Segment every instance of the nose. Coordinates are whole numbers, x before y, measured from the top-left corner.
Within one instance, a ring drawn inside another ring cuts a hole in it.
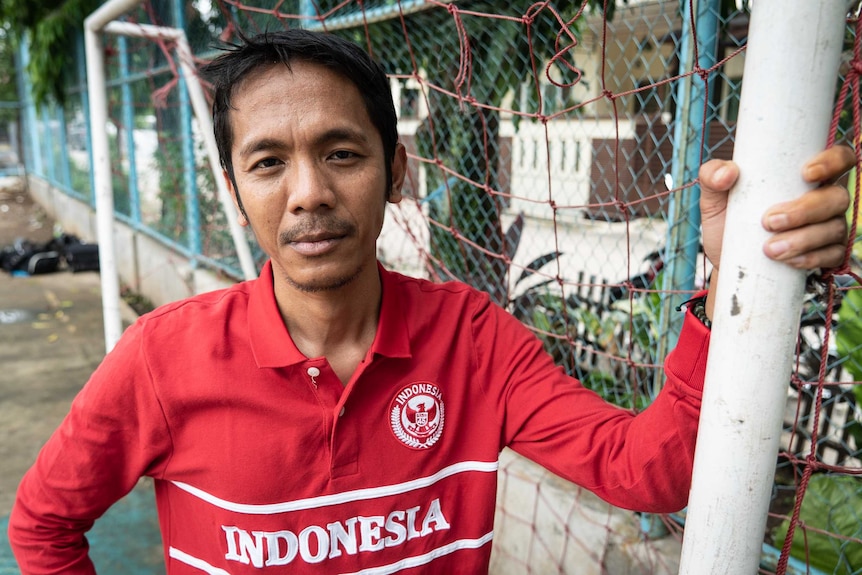
[[[336,198],[329,179],[325,173],[323,167],[310,160],[295,162],[294,168],[289,175],[288,188],[288,208],[290,212],[295,213],[306,211],[312,212],[321,209],[330,209],[335,207]]]

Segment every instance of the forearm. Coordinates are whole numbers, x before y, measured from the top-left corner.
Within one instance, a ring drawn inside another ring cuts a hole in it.
[[[88,556],[88,545],[84,535],[108,508],[132,489],[142,475],[157,475],[170,454],[170,436],[141,354],[137,353],[138,341],[126,333],[113,352],[108,355],[73,402],[68,415],[43,447],[35,463],[21,481],[9,523],[9,541],[24,574],[92,574],[94,570]],[[139,333],[138,328],[129,328],[132,335]]]
[[[84,534],[92,525],[92,521],[74,521],[61,517],[43,489],[34,478],[32,469],[23,479],[18,491],[18,497],[10,515],[8,536],[11,548],[19,565],[22,575],[42,575],[55,574],[88,575],[94,574],[95,570],[88,554],[88,545]],[[53,512],[46,511],[51,508]]]

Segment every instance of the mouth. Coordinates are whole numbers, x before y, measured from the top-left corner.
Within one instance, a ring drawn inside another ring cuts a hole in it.
[[[280,243],[302,256],[309,257],[323,256],[335,250],[339,244],[353,234],[355,230],[350,223],[336,218],[318,218],[304,221],[283,232],[280,236]]]
[[[334,249],[348,234],[338,230],[322,230],[318,231],[310,231],[292,234],[287,234],[283,239],[283,244],[289,247],[299,254],[308,257],[320,256],[326,254]]]
[[[334,248],[345,236],[340,236],[322,235],[320,236],[304,237],[289,242],[288,245],[295,251],[305,256],[317,256],[325,254]]]

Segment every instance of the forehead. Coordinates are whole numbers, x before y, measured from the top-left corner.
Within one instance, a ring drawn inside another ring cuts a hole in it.
[[[247,74],[233,89],[230,111],[230,120],[235,137],[239,135],[235,130],[244,128],[246,123],[253,120],[255,124],[289,124],[294,127],[306,124],[313,120],[343,121],[366,125],[377,132],[372,123],[364,100],[356,85],[344,75],[322,65],[301,60],[294,60],[289,67],[280,62],[260,67]]]
[[[332,138],[332,134],[360,134],[362,140],[374,150],[384,153],[381,134],[370,118],[366,104],[355,84],[346,76],[322,65],[302,60],[294,60],[288,67],[282,63],[275,63],[257,68],[245,76],[234,88],[228,121],[231,137],[229,153],[235,161],[247,155],[243,150],[261,150],[262,141],[285,150]]]

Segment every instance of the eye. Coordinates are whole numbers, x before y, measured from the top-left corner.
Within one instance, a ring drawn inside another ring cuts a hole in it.
[[[253,169],[264,169],[271,168],[276,166],[281,162],[277,158],[271,157],[270,158],[266,158],[259,161],[254,164]]]
[[[356,153],[346,150],[339,150],[332,153],[329,157],[335,160],[347,160],[355,158],[358,156]]]

